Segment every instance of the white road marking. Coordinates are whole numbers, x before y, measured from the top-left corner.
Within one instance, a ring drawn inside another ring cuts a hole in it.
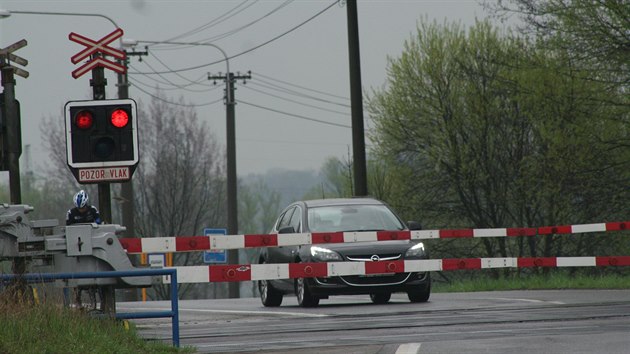
[[[407,343],[399,346],[395,353],[396,354],[416,354],[420,353],[420,351],[421,343]]]
[[[179,311],[199,312],[214,313],[220,313],[243,314],[251,314],[272,315],[283,316],[281,315],[300,317],[330,317],[326,314],[316,314],[293,312],[283,312],[261,311],[252,311],[230,310],[199,309],[187,308],[181,308],[180,306]],[[169,311],[172,309],[170,307],[166,308],[141,308],[137,307],[129,308],[120,308],[119,306],[118,310],[131,310],[154,311]]]
[[[533,299],[515,298],[491,298],[489,299],[508,301],[518,301],[536,303],[546,303],[562,305],[566,304],[566,303],[559,301],[549,301]]]

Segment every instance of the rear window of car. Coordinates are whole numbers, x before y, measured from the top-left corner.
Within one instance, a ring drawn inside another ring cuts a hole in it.
[[[360,231],[389,230],[400,230],[404,228],[403,224],[399,220],[390,209],[383,205],[338,205],[332,206],[313,207],[308,210],[308,221],[310,232]]]

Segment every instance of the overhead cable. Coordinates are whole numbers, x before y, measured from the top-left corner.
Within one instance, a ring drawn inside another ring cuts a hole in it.
[[[158,100],[168,104],[173,105],[187,107],[196,107],[209,106],[223,101],[223,98],[218,99],[214,101],[209,102],[200,104],[196,104],[192,103],[188,104],[181,103],[170,101],[156,95],[152,94],[138,86],[133,87],[137,89],[151,97]]]
[[[335,102],[325,99],[302,93],[279,86],[273,83],[269,83],[263,79],[258,79],[257,77],[257,81],[261,81],[264,83],[254,82],[252,81],[253,84],[269,89],[289,94],[300,97],[307,98],[314,100],[347,108],[352,107],[348,104],[346,104]]]
[[[288,5],[295,0],[287,0],[269,12],[255,20],[249,23],[229,31],[222,34],[219,34],[212,37],[206,38],[199,41],[201,42],[213,42],[222,39],[226,38],[239,32],[259,22],[277,12]]]
[[[238,102],[247,105],[251,106],[265,110],[281,114],[292,117],[324,124],[329,125],[346,128],[351,128],[351,126],[338,123],[330,122],[322,120],[304,116],[290,113],[282,111],[267,107],[262,106],[244,101],[238,99]]]
[[[281,34],[276,36],[269,40],[249,49],[235,55],[228,57],[227,60],[232,59],[251,52],[275,41],[290,33],[311,21],[325,12],[336,4],[337,4],[338,0],[336,0],[325,8],[306,20]],[[195,66],[186,68],[177,69],[169,71],[155,72],[129,72],[130,75],[138,74],[151,75],[163,74],[179,72],[189,71],[209,66],[220,63],[225,61],[227,59],[221,59],[213,62]]]
[[[193,29],[171,38],[165,41],[173,41],[189,36],[193,35],[199,32],[217,25],[241,12],[255,4],[257,0],[253,2],[243,9],[237,10],[242,6],[246,4],[250,0],[244,0],[236,6],[219,16],[213,19],[207,23],[197,27]]]
[[[243,85],[241,87],[273,97],[286,101],[313,108],[329,112],[343,115],[350,116],[350,112],[342,112],[329,109],[318,106],[312,105],[294,100],[283,97],[266,92],[265,91],[253,88],[248,85]]]
[[[256,72],[257,79],[259,77],[267,78],[266,79],[282,83],[283,84],[306,90],[324,95],[330,96],[331,97],[343,99],[349,101],[351,100],[347,97],[332,94],[322,91],[316,90],[311,88],[298,85],[294,84],[281,80],[268,76],[262,74],[258,72]]]

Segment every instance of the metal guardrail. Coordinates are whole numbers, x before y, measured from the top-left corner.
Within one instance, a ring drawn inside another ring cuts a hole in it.
[[[21,275],[9,274],[0,275],[0,279],[4,281],[9,281],[17,279],[26,280],[30,282],[63,279],[109,278],[126,277],[153,276],[162,276],[166,275],[170,276],[171,294],[171,311],[162,311],[135,313],[120,313],[115,315],[117,319],[161,318],[168,317],[172,318],[172,340],[175,347],[180,347],[179,332],[179,316],[177,274],[177,269],[149,269],[145,270],[117,271],[93,272],[71,273],[30,273]]]

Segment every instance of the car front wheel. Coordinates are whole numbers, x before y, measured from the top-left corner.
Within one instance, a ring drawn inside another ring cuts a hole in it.
[[[258,288],[262,304],[266,307],[277,307],[281,305],[283,298],[283,294],[272,286],[269,280],[259,280],[258,283]],[[262,262],[263,265],[266,262]]]
[[[370,294],[370,298],[373,303],[376,304],[383,304],[388,303],[391,297],[391,293],[372,293],[374,294]]]
[[[319,303],[319,298],[313,295],[307,283],[304,278],[298,278],[296,281],[296,293],[298,304],[302,307],[317,307]]]
[[[408,297],[410,301],[411,302],[416,303],[423,302],[427,302],[429,299],[431,291],[431,285],[429,282],[428,284],[421,286],[416,289],[407,292]]]

